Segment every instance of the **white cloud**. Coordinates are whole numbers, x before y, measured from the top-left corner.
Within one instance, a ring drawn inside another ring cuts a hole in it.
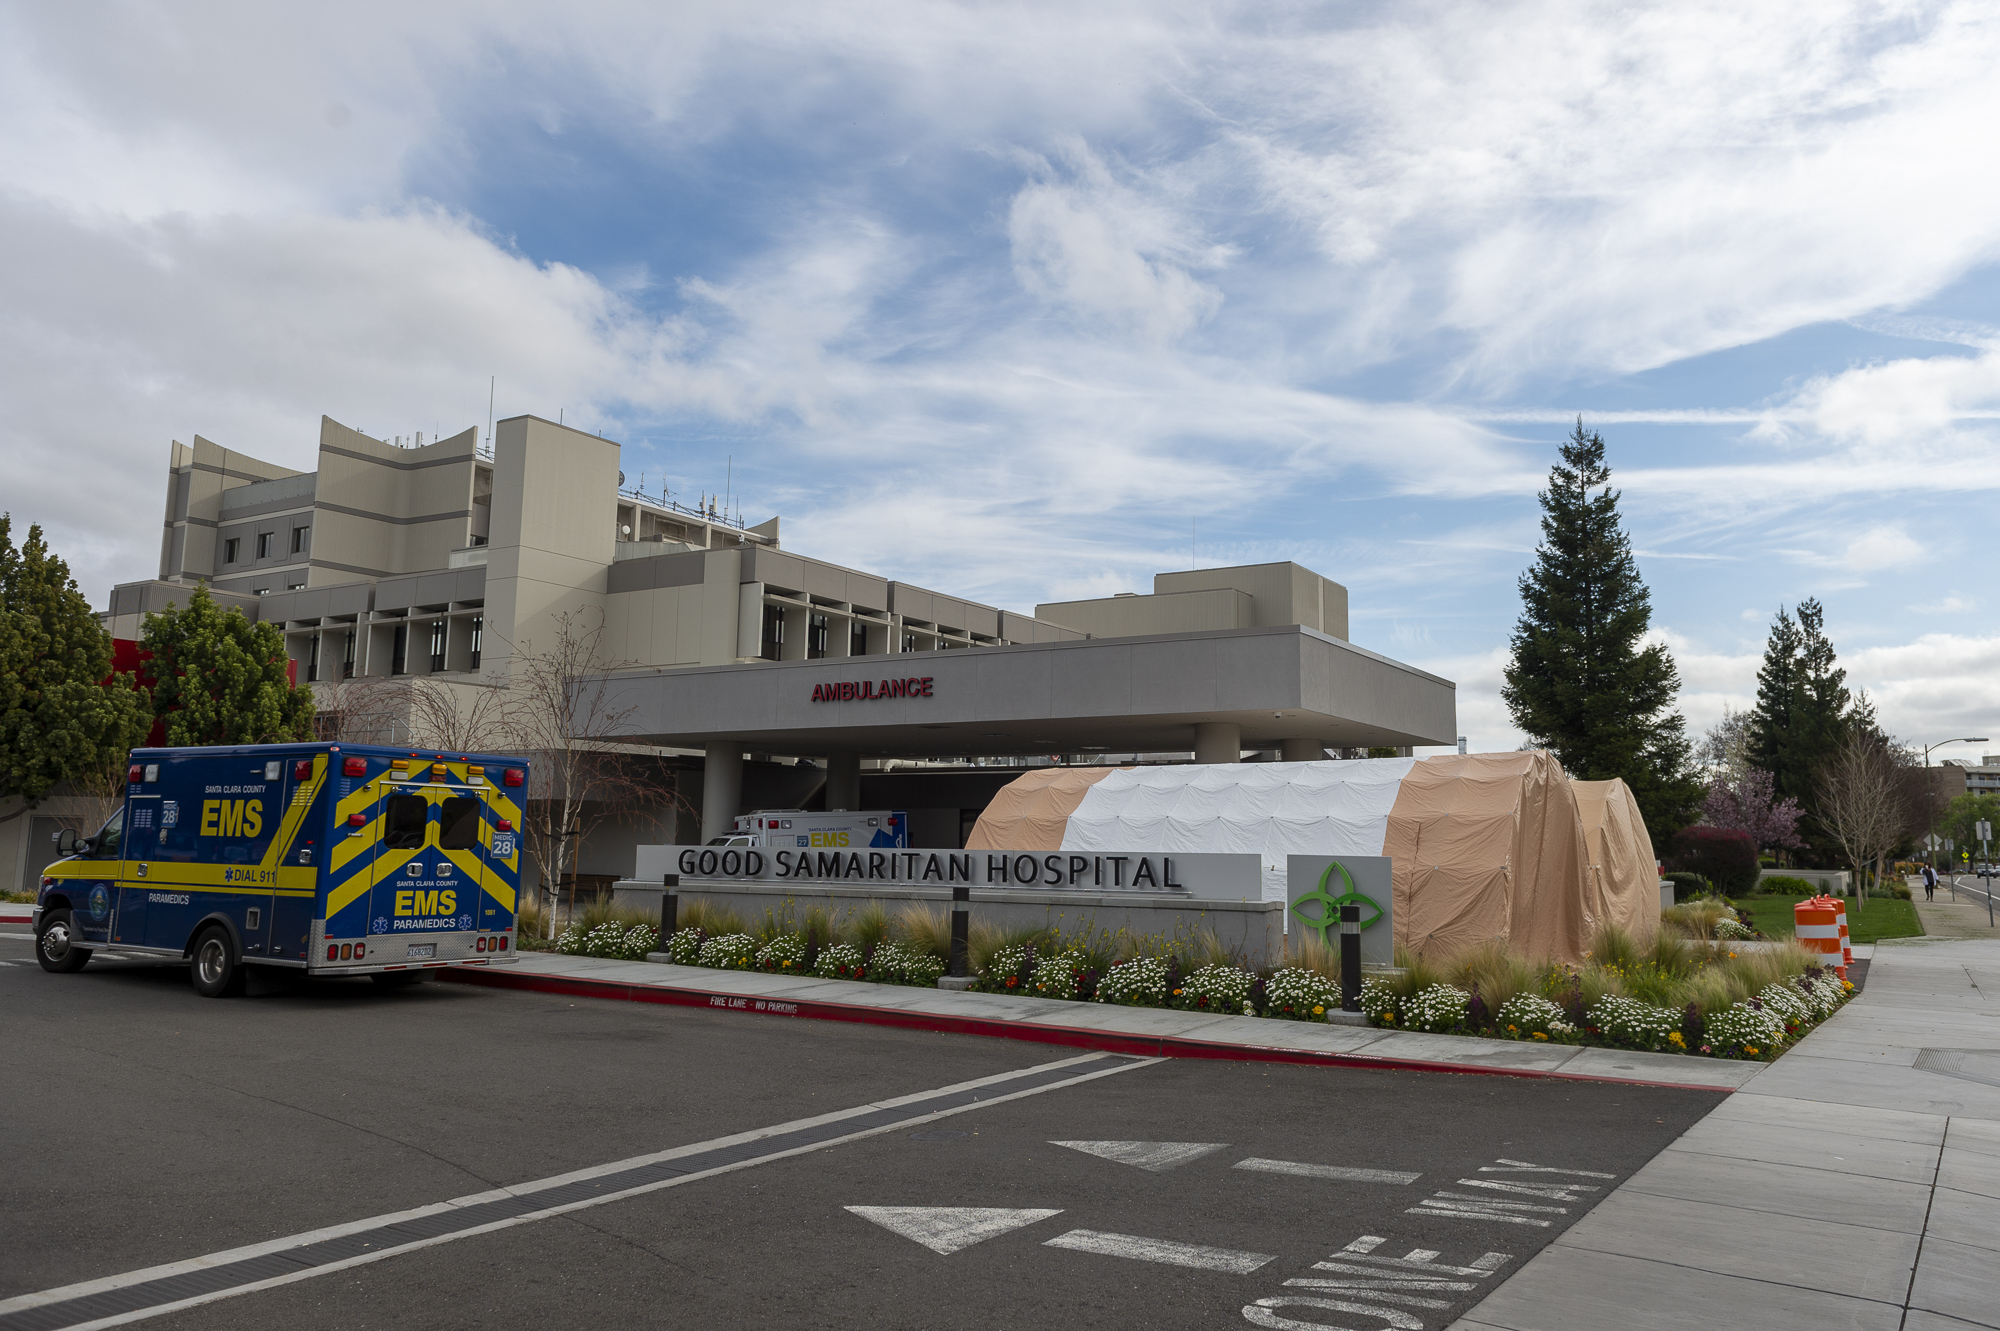
[[[1115,178],[1103,161],[1079,140],[1062,144],[1062,172],[1043,162],[1035,180],[1013,197],[1008,224],[1015,269],[1026,289],[1052,303],[1129,330],[1148,341],[1170,341],[1190,330],[1221,306],[1222,294],[1191,276],[1189,267],[1217,267],[1228,259],[1228,247],[1203,244],[1176,215]]]
[[[1892,524],[1876,524],[1867,529],[1848,544],[1843,561],[1850,568],[1863,573],[1906,567],[1921,560],[1926,552],[1905,530]]]

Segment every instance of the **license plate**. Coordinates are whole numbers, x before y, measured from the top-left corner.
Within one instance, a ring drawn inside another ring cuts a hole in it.
[[[431,942],[426,944],[412,944],[408,946],[407,957],[412,959],[423,958],[434,958],[436,954],[436,944]]]

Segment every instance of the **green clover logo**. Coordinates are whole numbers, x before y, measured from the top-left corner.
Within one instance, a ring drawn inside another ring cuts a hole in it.
[[[1329,932],[1338,933],[1340,907],[1349,904],[1365,906],[1360,924],[1363,931],[1375,923],[1384,915],[1381,907],[1370,898],[1355,890],[1350,873],[1340,861],[1334,859],[1322,874],[1315,890],[1299,897],[1290,907],[1290,912],[1307,928],[1317,931],[1322,942],[1330,946],[1335,945],[1328,937]],[[1333,875],[1337,871],[1346,890],[1337,896],[1329,895],[1328,888]],[[1301,908],[1310,902],[1320,903],[1322,912],[1316,917],[1305,913]]]

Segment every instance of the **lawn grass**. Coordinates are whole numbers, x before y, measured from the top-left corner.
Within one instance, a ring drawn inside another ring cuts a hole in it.
[[[1849,936],[1852,943],[1872,943],[1882,939],[1920,936],[1924,931],[1912,902],[1886,897],[1871,896],[1864,905],[1851,898],[1847,900]],[[1754,927],[1773,939],[1793,937],[1795,918],[1792,907],[1809,897],[1801,895],[1760,894],[1731,900],[1741,910],[1749,910]]]

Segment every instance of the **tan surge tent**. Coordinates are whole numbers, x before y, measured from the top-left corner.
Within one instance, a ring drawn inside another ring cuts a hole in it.
[[[1622,782],[1575,783],[1548,754],[1538,751],[1428,758],[1114,768],[1051,768],[1028,772],[998,792],[967,841],[968,849],[1259,853],[1263,858],[1265,899],[1286,899],[1285,868],[1288,854],[1383,855],[1391,857],[1397,943],[1429,956],[1446,956],[1472,943],[1501,938],[1527,957],[1580,960],[1595,930],[1608,920],[1649,943],[1658,929],[1657,884],[1644,823]]]
[[[1597,914],[1639,939],[1650,941],[1658,930],[1658,865],[1651,839],[1632,793],[1621,779],[1572,783],[1583,821],[1590,867],[1597,894]]]

